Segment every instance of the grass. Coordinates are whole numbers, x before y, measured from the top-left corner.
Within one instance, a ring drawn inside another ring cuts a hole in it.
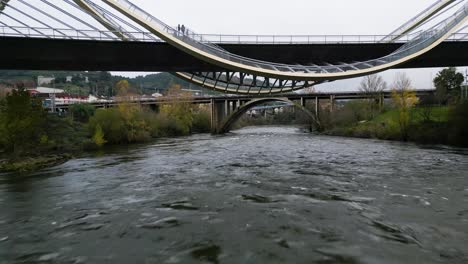
[[[399,117],[399,111],[396,109],[392,109],[387,111],[376,116],[373,120],[369,121],[371,123],[387,123],[396,122]],[[446,106],[439,107],[431,107],[431,121],[436,122],[447,122],[449,114],[449,108]],[[411,109],[410,115],[413,123],[420,123],[424,121],[423,114],[425,109],[420,107]]]
[[[409,131],[408,140],[423,143],[428,143],[443,144],[447,143],[447,135],[449,115],[449,108],[445,106],[433,107],[429,109],[422,107],[414,108],[410,110],[411,121],[409,127]],[[331,135],[367,138],[374,138],[388,140],[402,140],[401,132],[398,121],[399,119],[399,111],[396,109],[390,109],[376,116],[372,120],[335,127],[325,133]]]

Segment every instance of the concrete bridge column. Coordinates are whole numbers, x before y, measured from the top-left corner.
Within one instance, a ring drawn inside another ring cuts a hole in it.
[[[230,109],[229,102],[230,101],[226,100],[224,102],[224,115],[227,115],[225,116],[229,115]]]
[[[301,97],[300,100],[300,105],[303,107],[307,106],[306,105],[306,99],[303,97]]]
[[[318,97],[315,97],[315,115],[317,119],[318,121],[319,119],[319,114],[320,106],[320,102]]]
[[[383,94],[382,93],[379,97],[379,110],[382,111],[383,111],[384,107],[384,105],[385,99]]]
[[[217,134],[221,128],[221,126],[226,117],[229,115],[229,101],[227,100],[217,101],[213,99],[211,99],[211,130],[213,134]]]
[[[215,103],[216,103],[214,99],[212,99],[210,100],[211,116],[210,120],[211,126],[211,130],[213,134],[216,130],[216,107]]]
[[[333,113],[335,109],[335,97],[334,95],[330,95],[330,112]]]

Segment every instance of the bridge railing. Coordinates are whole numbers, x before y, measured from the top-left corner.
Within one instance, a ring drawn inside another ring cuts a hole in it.
[[[39,38],[62,39],[90,40],[111,41],[121,41],[121,39],[117,37],[112,33],[121,33],[116,31],[114,32],[106,30],[99,31],[95,30],[85,30],[75,29],[59,28],[55,29],[39,27],[3,26],[5,25],[0,25],[0,36],[7,37],[16,37]],[[135,36],[135,40],[143,42],[161,42],[163,40],[155,39],[154,35],[148,32],[125,32]]]
[[[199,36],[210,42],[224,44],[310,44],[323,43],[327,44],[338,43],[378,43],[383,36],[384,35],[234,35],[212,34],[203,34]],[[409,38],[405,38],[400,41],[402,43],[409,40]]]
[[[381,38],[385,35],[234,35],[212,34],[195,34],[191,33],[191,37],[202,40],[207,43],[228,44],[289,44],[371,44],[380,43]],[[60,28],[54,29],[39,27],[5,26],[0,24],[0,36],[7,37],[19,37],[40,38],[63,39],[90,40],[111,41],[121,41],[113,33],[121,33],[106,30],[98,31]],[[163,42],[149,32],[129,32],[124,33],[133,35],[133,41],[148,42]],[[451,35],[446,41],[467,41],[466,37],[468,33],[464,32],[459,32]],[[405,43],[412,39],[413,35],[409,35],[396,41],[399,43]]]
[[[395,40],[403,33],[412,27],[417,21],[422,19],[427,16],[439,9],[456,1],[457,0],[439,0],[434,3],[415,16],[385,37],[380,40],[383,42]]]

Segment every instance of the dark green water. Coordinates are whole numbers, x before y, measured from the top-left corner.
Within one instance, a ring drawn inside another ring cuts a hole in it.
[[[243,129],[226,136],[197,135],[185,138],[167,139],[145,146],[130,146],[109,151],[104,155],[72,160],[60,166],[32,173],[22,180],[13,180],[11,175],[0,175],[0,232],[0,263],[468,263],[468,150],[440,147],[424,147],[408,144],[380,141],[313,136],[292,128],[267,127]]]

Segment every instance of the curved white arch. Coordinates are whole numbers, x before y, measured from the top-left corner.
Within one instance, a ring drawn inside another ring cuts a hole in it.
[[[316,67],[289,65],[279,64],[253,60],[225,52],[197,41],[185,35],[181,35],[175,30],[166,25],[152,16],[126,0],[102,0],[137,23],[173,46],[197,58],[229,70],[246,72],[255,75],[273,78],[306,81],[313,81],[336,80],[362,76],[385,70],[406,62],[419,56],[429,51],[438,45],[448,37],[467,21],[468,8],[468,4],[464,4],[462,8],[451,17],[430,31],[423,32],[419,37],[405,45],[404,47],[387,56],[371,61],[353,64],[354,68],[346,67],[340,65]]]

